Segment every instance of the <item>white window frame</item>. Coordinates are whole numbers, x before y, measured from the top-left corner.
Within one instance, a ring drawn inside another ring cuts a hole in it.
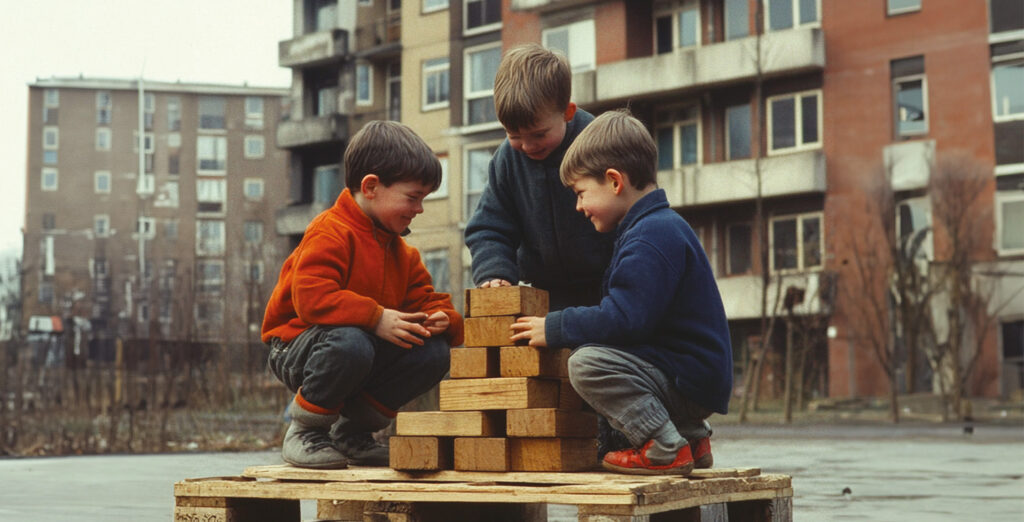
[[[245,275],[244,280],[247,283],[262,283],[264,280],[265,269],[264,271],[264,264],[262,260],[248,261],[248,260],[244,262]],[[254,280],[252,276],[253,267],[258,270],[257,276]]]
[[[472,71],[470,65],[470,55],[495,49],[498,49],[500,58],[502,42],[497,42],[464,49],[464,61],[463,82],[464,86],[463,105],[463,122],[466,126],[473,127],[483,125],[491,125],[497,123],[501,123],[496,119],[492,122],[482,122],[469,124],[470,110],[470,102],[482,99],[491,98],[493,103],[494,92],[492,79],[489,89],[485,90],[471,91],[471,85]]]
[[[264,197],[264,180],[259,178],[246,178],[243,183],[243,193],[245,198],[250,201],[261,201]],[[257,194],[251,194],[251,189],[256,189]]]
[[[47,108],[59,108],[59,90],[52,88],[48,88],[44,90],[43,102],[43,106]]]
[[[425,197],[425,200],[434,200],[447,198],[449,194],[448,184],[449,174],[449,159],[446,153],[438,156],[438,160],[441,166],[441,171],[442,175],[441,182],[438,189]]]
[[[244,150],[244,157],[248,159],[259,159],[265,157],[265,138],[261,135],[249,135],[244,138],[243,148]],[[252,149],[258,145],[258,152]]]
[[[264,117],[265,111],[263,98],[258,96],[247,96],[244,101],[245,115],[245,126],[254,129],[262,129],[264,126]]]
[[[197,172],[210,175],[224,175],[227,170],[227,161],[228,157],[227,150],[227,140],[225,136],[209,135],[198,135],[196,141],[197,145],[196,152],[196,164]],[[205,140],[214,142],[214,157],[210,158],[205,158],[201,156],[202,148],[201,143]],[[206,169],[202,168],[203,159],[214,160],[222,159],[222,168]]]
[[[112,176],[110,171],[102,170],[94,172],[94,192],[98,194],[110,194],[112,191]],[[104,190],[101,186],[101,180],[106,180],[106,189]]]
[[[765,32],[781,31],[795,29],[803,27],[820,27],[822,15],[821,4],[821,0],[814,0],[816,5],[816,17],[814,21],[801,24],[799,19],[800,13],[799,9],[801,0],[791,0],[792,11],[793,19],[791,20],[792,26],[781,29],[771,29],[770,10],[770,2],[773,0],[762,0],[763,4],[762,7],[764,15],[764,28]],[[787,0],[778,0],[782,2]]]
[[[447,9],[449,8],[449,0],[422,0],[421,5],[421,14],[425,14],[432,13]]]
[[[262,221],[254,220],[248,220],[243,223],[243,242],[246,244],[260,244],[263,242],[265,225]],[[253,239],[249,237],[249,234],[250,224],[254,230],[258,228],[259,233],[257,238]]]
[[[672,51],[695,49],[702,46],[702,14],[699,0],[676,0],[669,2],[665,2],[655,6],[655,12],[653,18],[652,34],[655,53],[657,53],[657,19],[669,15],[671,20],[672,46]],[[680,22],[679,17],[682,12],[692,10],[697,14],[695,44],[683,46],[680,41]]]
[[[176,149],[181,147],[181,134],[177,132],[171,132],[167,134],[167,143],[169,148]]]
[[[476,1],[486,1],[484,0],[463,0],[462,23],[463,35],[467,36],[489,32],[501,29],[502,27],[503,20],[499,20],[498,22],[483,25],[472,28],[468,28],[468,3]]]
[[[143,173],[139,175],[136,190],[137,194],[142,195],[150,195],[155,193],[155,174],[151,173]]]
[[[810,212],[777,216],[771,218],[768,225],[769,243],[769,258],[770,272],[774,274],[800,273],[820,271],[825,268],[825,240],[824,215],[823,211]],[[775,247],[774,224],[779,221],[787,221],[795,219],[796,227],[797,250],[796,255],[797,266],[793,268],[775,269]],[[812,267],[804,267],[803,220],[815,217],[819,220],[819,257],[822,264]]]
[[[178,132],[181,128],[181,101],[179,97],[171,97],[167,99],[167,130],[173,132]]]
[[[358,0],[358,5],[362,7],[369,7],[373,5],[373,0]]]
[[[153,93],[144,93],[144,128],[147,130],[153,129],[154,125],[154,119],[156,107],[155,96]]]
[[[922,7],[922,0],[916,0],[916,5],[914,5],[903,7],[893,7],[893,0],[886,0],[887,15],[897,15],[907,13],[920,11]]]
[[[475,205],[471,207],[469,203],[471,197],[476,196],[476,201],[479,202],[479,197],[483,192],[488,180],[488,173],[487,168],[488,163],[484,165],[484,174],[481,186],[477,189],[471,189],[469,166],[470,167],[469,157],[472,152],[484,149],[491,149],[491,158],[500,145],[500,141],[491,142],[475,143],[464,147],[463,160],[463,195],[462,199],[464,220],[468,220],[475,210]]]
[[[200,95],[197,100],[196,108],[198,131],[208,133],[226,133],[228,125],[228,102],[225,96],[215,95]],[[204,114],[214,115],[214,113],[204,113],[203,110],[204,101],[208,103],[218,104],[222,110],[219,115],[221,119],[221,127],[208,127],[204,126],[203,118]]]
[[[145,216],[137,218],[135,234],[133,236],[136,238],[141,237],[145,239],[154,239],[156,234],[156,219],[152,217],[143,217]]]
[[[40,185],[41,191],[48,192],[57,191],[59,187],[59,174],[58,169],[50,167],[45,167],[41,169],[41,174]],[[48,178],[52,178],[52,182],[48,181]]]
[[[821,90],[816,89],[769,97],[766,99],[767,113],[767,124],[768,156],[812,149],[822,148],[823,101]],[[794,101],[794,123],[795,143],[792,147],[776,148],[774,143],[773,124],[773,107],[772,102],[792,97]],[[816,96],[817,126],[817,141],[803,143],[803,99],[809,96]]]
[[[726,161],[739,161],[752,158],[754,153],[753,116],[752,108],[750,103],[727,106],[723,112],[724,118],[725,143]],[[748,119],[748,124],[747,128],[748,140],[747,144],[748,150],[748,155],[744,157],[733,157],[731,142],[731,133],[729,127],[729,115],[730,111],[740,108],[746,108]]]
[[[153,132],[146,132],[144,135],[144,146],[146,154],[153,154],[155,150],[155,137]],[[133,131],[133,152],[137,154],[139,152],[138,147],[138,130]]]
[[[922,214],[926,223],[921,227],[916,227],[911,233],[915,233],[921,230],[927,229],[925,238],[920,254],[929,261],[934,259],[934,238],[932,233],[933,223],[931,199],[928,195],[919,197],[909,198],[896,201],[895,207],[894,226],[895,226],[894,235],[898,241],[902,241],[905,237],[901,234],[902,224],[902,212],[901,207],[905,206]]]
[[[990,80],[993,117],[995,122],[1001,122],[1014,121],[1024,119],[1024,110],[1017,112],[1009,112],[1008,106],[1005,114],[1001,114],[999,110],[999,100],[997,96],[995,76],[996,68],[1019,66],[1024,72],[1024,58],[1018,53],[1010,56],[1010,59],[1000,59],[1000,57],[994,58],[990,74]]]
[[[374,75],[373,66],[370,62],[360,61],[356,63],[355,79],[356,103],[359,106],[369,106],[373,104],[373,85]],[[360,92],[361,75],[365,77],[366,85],[366,92],[364,97]]]
[[[451,267],[451,257],[449,247],[443,247],[423,251],[422,259],[424,264],[431,276],[431,283],[436,291],[448,293],[452,291],[451,285],[452,279],[450,275]],[[429,269],[432,263],[439,260],[443,261],[444,269],[448,273],[444,274],[444,280],[448,283],[442,286],[437,284],[439,279],[436,274],[432,273]]]
[[[225,214],[227,202],[227,186],[226,179],[222,178],[203,178],[201,177],[196,179],[196,200],[197,206],[196,211],[197,215],[208,216],[221,216]],[[200,210],[198,205],[203,203],[215,203],[220,205],[219,210]]]
[[[893,124],[895,128],[895,135],[900,138],[927,135],[930,127],[929,114],[928,86],[927,82],[926,73],[896,77],[892,78],[892,96]],[[900,128],[902,120],[898,100],[898,93],[901,84],[908,83],[917,81],[921,81],[922,100],[924,120],[923,123],[924,127],[922,130],[908,131],[902,131]]]
[[[567,57],[573,73],[590,71],[596,69],[596,37],[595,24],[593,18],[587,18],[569,23],[544,29],[542,33],[542,41],[545,48],[561,51]],[[566,31],[566,40],[569,44],[568,49],[553,49],[549,40],[553,34],[561,31]]]
[[[42,145],[44,150],[57,150],[59,147],[59,128],[55,126],[44,126],[43,129]]]
[[[98,279],[109,277],[109,263],[107,259],[94,257],[90,259],[90,272],[94,278]]]
[[[1004,218],[1003,206],[1008,203],[1024,202],[1024,191],[997,191],[995,197],[996,219],[995,247],[1000,256],[1011,256],[1024,254],[1024,248],[1004,248],[1002,240],[1003,231],[1006,224]],[[1017,225],[1024,234],[1024,223]]]
[[[110,237],[110,216],[106,214],[94,215],[93,232],[96,237]]]
[[[222,255],[226,252],[225,220],[211,219],[196,219],[196,255],[201,256],[217,256]],[[218,244],[213,245],[214,248],[207,248],[206,242],[204,242],[203,232],[207,225],[212,226],[220,237],[214,238]]]
[[[432,59],[424,60],[421,67],[422,73],[421,108],[423,112],[441,109],[448,108],[450,104],[451,90],[450,58],[446,56]],[[448,86],[447,95],[443,100],[431,103],[428,98],[428,86],[432,80],[436,79],[439,96],[442,79],[446,77]],[[438,62],[444,61],[443,65]]]
[[[225,261],[218,259],[201,259],[196,261],[196,270],[197,274],[196,283],[196,293],[202,295],[220,295],[224,292],[227,279],[225,272]],[[208,274],[205,268],[206,266],[213,267],[218,267],[218,277],[207,278]]]
[[[97,127],[95,134],[95,150],[100,151],[110,151],[112,146],[112,130],[108,127]]]
[[[697,166],[702,164],[702,116],[699,104],[688,104],[670,107],[658,112],[658,116],[669,115],[663,121],[659,119],[655,129],[654,137],[657,145],[658,134],[663,129],[672,129],[672,136],[673,165],[670,169],[661,169],[659,164],[658,172],[667,172],[683,168]],[[691,124],[696,124],[697,153],[696,162],[692,164],[682,164],[682,150],[680,146],[681,128]],[[691,108],[695,109],[695,116],[688,118],[683,118],[678,115]]]
[[[96,94],[96,107],[97,111],[96,116],[97,125],[110,125],[112,121],[112,96],[110,91],[98,91]],[[101,114],[105,114],[106,118],[101,118]]]

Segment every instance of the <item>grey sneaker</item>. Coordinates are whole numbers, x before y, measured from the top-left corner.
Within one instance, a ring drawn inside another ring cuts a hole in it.
[[[344,433],[335,431],[332,435],[334,439],[334,445],[352,465],[364,466],[385,467],[389,466],[389,447],[376,441],[370,432]]]
[[[285,435],[282,447],[282,457],[285,462],[299,467],[323,469],[338,469],[347,467],[348,462],[344,455],[336,449],[329,435],[329,428],[337,418],[337,415],[326,415],[313,413],[303,409],[293,402],[289,409],[292,420]]]

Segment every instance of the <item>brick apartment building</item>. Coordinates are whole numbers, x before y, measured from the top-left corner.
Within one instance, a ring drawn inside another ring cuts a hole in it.
[[[50,78],[29,84],[28,149],[23,271],[23,318],[35,316],[80,317],[91,323],[94,350],[110,356],[112,340],[151,337],[170,341],[257,342],[264,302],[287,251],[287,241],[274,232],[274,212],[285,204],[287,155],[273,144],[286,90],[258,87],[156,82],[118,79]]]

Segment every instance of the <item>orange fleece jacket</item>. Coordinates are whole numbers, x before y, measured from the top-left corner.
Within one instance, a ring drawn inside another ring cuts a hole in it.
[[[275,336],[287,343],[312,325],[353,326],[372,332],[385,308],[406,312],[446,312],[451,322],[445,334],[452,347],[463,343],[463,319],[454,309],[449,294],[434,291],[430,275],[422,262],[418,250],[408,245],[401,237],[376,226],[357,204],[349,189],[345,189],[332,207],[319,214],[309,225],[299,245],[284,262],[277,283],[266,308],[262,329],[262,338],[265,343]]]

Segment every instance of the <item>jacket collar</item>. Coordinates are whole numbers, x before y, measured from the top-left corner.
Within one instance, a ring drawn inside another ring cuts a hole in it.
[[[350,189],[346,187],[338,197],[332,209],[332,211],[338,214],[345,222],[363,232],[373,234],[374,237],[383,239],[386,242],[397,235],[377,225],[363,210],[354,199]],[[411,232],[408,228],[399,235],[404,236]]]
[[[669,208],[666,192],[660,188],[645,195],[635,202],[633,206],[629,209],[619,224],[616,229],[616,240],[620,237],[635,224],[638,220],[647,215],[664,208]]]
[[[584,116],[582,109],[577,109],[576,113],[570,121],[566,123],[566,130],[562,141],[557,148],[553,150],[551,154],[540,162],[546,166],[551,167],[559,167],[568,148],[582,129]]]

